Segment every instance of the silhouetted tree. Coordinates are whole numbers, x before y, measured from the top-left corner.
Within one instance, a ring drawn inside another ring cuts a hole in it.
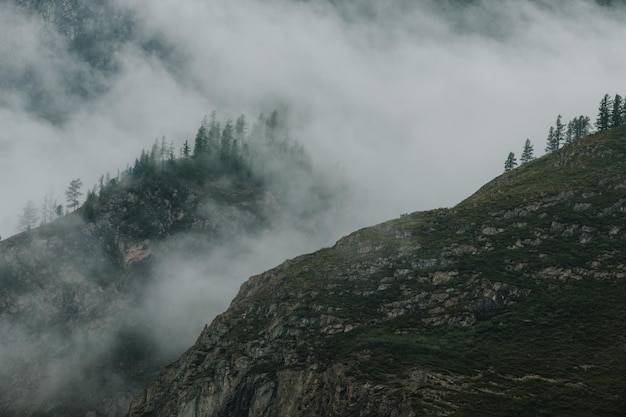
[[[208,151],[212,154],[216,153],[219,148],[220,144],[220,135],[221,127],[219,121],[217,121],[216,112],[212,111],[209,123],[208,137],[208,141],[207,145]]]
[[[554,141],[556,146],[556,150],[560,148],[562,142],[564,142],[565,128],[561,120],[562,116],[559,114],[556,121],[556,126],[554,130]]]
[[[570,143],[583,137],[587,136],[590,132],[590,118],[582,115],[575,118],[568,122],[566,134],[565,139],[565,143]]]
[[[67,207],[74,210],[78,207],[79,203],[78,198],[83,195],[80,191],[80,189],[82,186],[82,181],[78,178],[71,181],[69,186],[65,193],[66,195]]]
[[[208,126],[206,118],[205,118],[202,123],[196,135],[194,144],[193,155],[194,157],[198,157],[207,153],[208,151],[208,141],[209,137]]]
[[[520,158],[520,162],[523,164],[528,162],[534,159],[533,152],[534,152],[534,148],[529,139],[526,139],[526,141]]]
[[[606,93],[600,103],[597,117],[596,122],[596,127],[598,131],[602,131],[607,129],[610,127],[611,117],[611,109],[613,104],[611,99],[609,95]]]
[[[623,111],[624,101],[622,97],[618,94],[616,94],[613,100],[613,105],[610,119],[610,123],[609,127],[614,128],[624,124],[623,115]]]
[[[558,143],[556,139],[555,130],[553,126],[551,126],[549,130],[548,136],[547,139],[547,144],[545,150],[547,153],[552,152],[558,149]]]
[[[184,144],[183,142],[182,152],[182,156],[184,159],[188,159],[190,156],[190,152],[191,152],[188,140],[185,140]]]
[[[505,172],[507,172],[511,170],[517,166],[517,162],[515,156],[513,152],[510,152],[505,162],[504,167]]]

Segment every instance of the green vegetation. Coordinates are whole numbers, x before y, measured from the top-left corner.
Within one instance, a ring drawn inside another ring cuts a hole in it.
[[[269,190],[279,205],[295,212],[289,213],[296,218],[314,217],[329,208],[331,201],[337,197],[338,189],[328,181],[313,171],[310,158],[303,147],[289,138],[286,120],[276,110],[268,117],[261,115],[250,130],[243,114],[234,124],[229,120],[222,125],[217,119],[215,113],[203,121],[197,133],[192,151],[187,140],[176,157],[173,143],[163,139],[155,141],[150,151],[143,151],[132,166],[114,178],[102,176],[98,185],[88,192],[85,202],[80,211],[87,222],[98,223],[104,216],[115,217],[113,222],[120,225],[116,233],[141,239],[162,239],[170,234],[189,229],[194,222],[205,221],[210,214],[202,205],[209,199],[213,205],[225,207],[238,207],[251,213],[258,221],[251,229],[266,227],[268,219],[263,217],[269,215],[257,206]],[[292,204],[294,197],[298,199],[297,204]]]
[[[566,126],[561,122],[562,116],[558,115],[555,125],[550,127],[549,129],[545,151],[549,153],[556,151],[562,147],[589,135],[591,132],[590,117],[581,115],[569,121]],[[626,101],[617,93],[613,99],[610,95],[606,94],[601,101],[599,106],[598,113],[595,124],[597,132],[600,132],[626,125]],[[523,164],[533,159],[533,149],[528,138],[527,138],[520,161]],[[514,153],[510,152],[504,166],[505,173],[511,170],[518,165],[514,159]]]
[[[297,258],[269,274],[271,281],[251,299],[256,305],[276,305],[275,315],[260,320],[252,314],[246,318],[246,338],[237,324],[230,334],[248,344],[263,336],[267,322],[280,320],[286,334],[302,334],[302,337],[280,336],[279,342],[290,346],[298,360],[287,365],[279,361],[266,361],[253,368],[254,373],[270,374],[286,367],[303,367],[312,361],[325,369],[337,363],[348,366],[347,378],[408,396],[428,414],[441,409],[454,416],[490,415],[551,416],[623,415],[626,404],[626,320],[625,239],[626,125],[589,135],[498,177],[456,207],[415,213],[351,234],[329,249]],[[436,274],[445,278],[435,283]],[[298,327],[300,321],[313,324]]]

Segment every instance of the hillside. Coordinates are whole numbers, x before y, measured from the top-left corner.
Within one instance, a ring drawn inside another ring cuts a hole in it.
[[[415,213],[347,235],[332,247],[292,259],[247,281],[229,307],[202,332],[195,344],[132,403],[129,416],[418,416],[483,416],[622,415],[626,407],[626,322],[626,267],[626,129],[622,127],[591,135],[496,178],[455,207]]]
[[[167,364],[180,355],[202,328],[208,311],[221,312],[240,281],[229,282],[237,261],[254,263],[243,251],[252,252],[265,236],[288,232],[312,235],[327,226],[325,220],[339,201],[339,190],[313,168],[303,148],[280,134],[276,112],[263,132],[232,138],[229,121],[222,128],[218,120],[206,121],[197,132],[195,152],[177,158],[157,141],[150,152],[144,152],[126,172],[102,182],[88,193],[83,206],[48,223],[0,241],[0,416],[82,416],[91,411],[100,416],[123,416],[132,398]],[[202,305],[202,317],[195,312]],[[278,179],[277,171],[286,175]]]

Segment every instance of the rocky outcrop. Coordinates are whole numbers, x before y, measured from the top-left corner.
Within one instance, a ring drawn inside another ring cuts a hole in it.
[[[166,368],[148,389],[131,403],[129,417],[152,416],[430,416],[491,414],[498,415],[587,414],[619,415],[626,400],[621,366],[614,365],[626,357],[622,341],[610,342],[626,328],[622,323],[626,249],[624,192],[620,186],[626,177],[620,168],[626,142],[614,133],[593,136],[504,175],[456,207],[412,214],[354,233],[340,240],[335,246],[287,261],[278,267],[247,280],[228,310],[206,327],[195,344],[180,359]]]

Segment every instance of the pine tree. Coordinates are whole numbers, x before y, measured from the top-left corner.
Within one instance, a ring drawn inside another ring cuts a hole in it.
[[[564,126],[562,122],[561,121],[562,116],[558,115],[556,122],[556,127],[554,130],[554,142],[556,149],[560,148],[561,144],[564,140]]]
[[[222,132],[220,144],[220,160],[225,168],[230,168],[232,160],[232,150],[233,134],[233,130],[232,121],[229,119],[226,123]]]
[[[187,139],[183,144],[182,152],[182,156],[184,159],[188,159],[190,156],[190,147]]]
[[[545,150],[547,153],[552,152],[558,149],[558,143],[556,142],[555,131],[554,127],[551,126],[549,130],[548,136],[547,139],[547,144]]]
[[[78,178],[71,181],[69,186],[65,193],[66,195],[66,201],[68,202],[67,207],[72,209],[75,211],[79,204],[78,198],[83,195],[80,191],[80,189],[82,186],[82,181]]]
[[[220,124],[217,120],[215,111],[213,111],[210,118],[208,136],[208,140],[207,147],[209,152],[213,154],[215,152],[219,149],[220,141],[220,133],[221,129]]]
[[[208,142],[209,136],[207,120],[205,117],[196,135],[194,144],[193,155],[196,158],[207,153],[208,151]]]
[[[613,104],[611,99],[609,95],[605,93],[605,95],[601,101],[600,104],[596,121],[596,127],[598,131],[602,131],[607,129],[610,127],[611,117],[611,109]]]
[[[624,101],[620,95],[616,94],[613,100],[613,105],[611,114],[609,127],[614,128],[619,126],[623,124],[623,107]]]
[[[588,135],[590,126],[590,121],[589,117],[581,115],[581,116],[575,118],[570,121],[567,126],[567,131],[565,137],[565,144],[573,143],[572,142]]]
[[[504,167],[505,172],[507,172],[511,170],[517,166],[517,162],[515,156],[513,152],[510,152],[505,162]]]
[[[575,121],[574,128],[574,135],[573,139],[576,140],[584,137],[590,134],[590,117],[581,115],[573,120]]]
[[[533,152],[534,152],[534,148],[529,139],[526,139],[526,141],[520,158],[520,162],[523,164],[528,162],[534,159]]]
[[[575,121],[577,119],[574,119],[568,122],[565,137],[565,144],[569,144],[573,142],[574,141]]]

